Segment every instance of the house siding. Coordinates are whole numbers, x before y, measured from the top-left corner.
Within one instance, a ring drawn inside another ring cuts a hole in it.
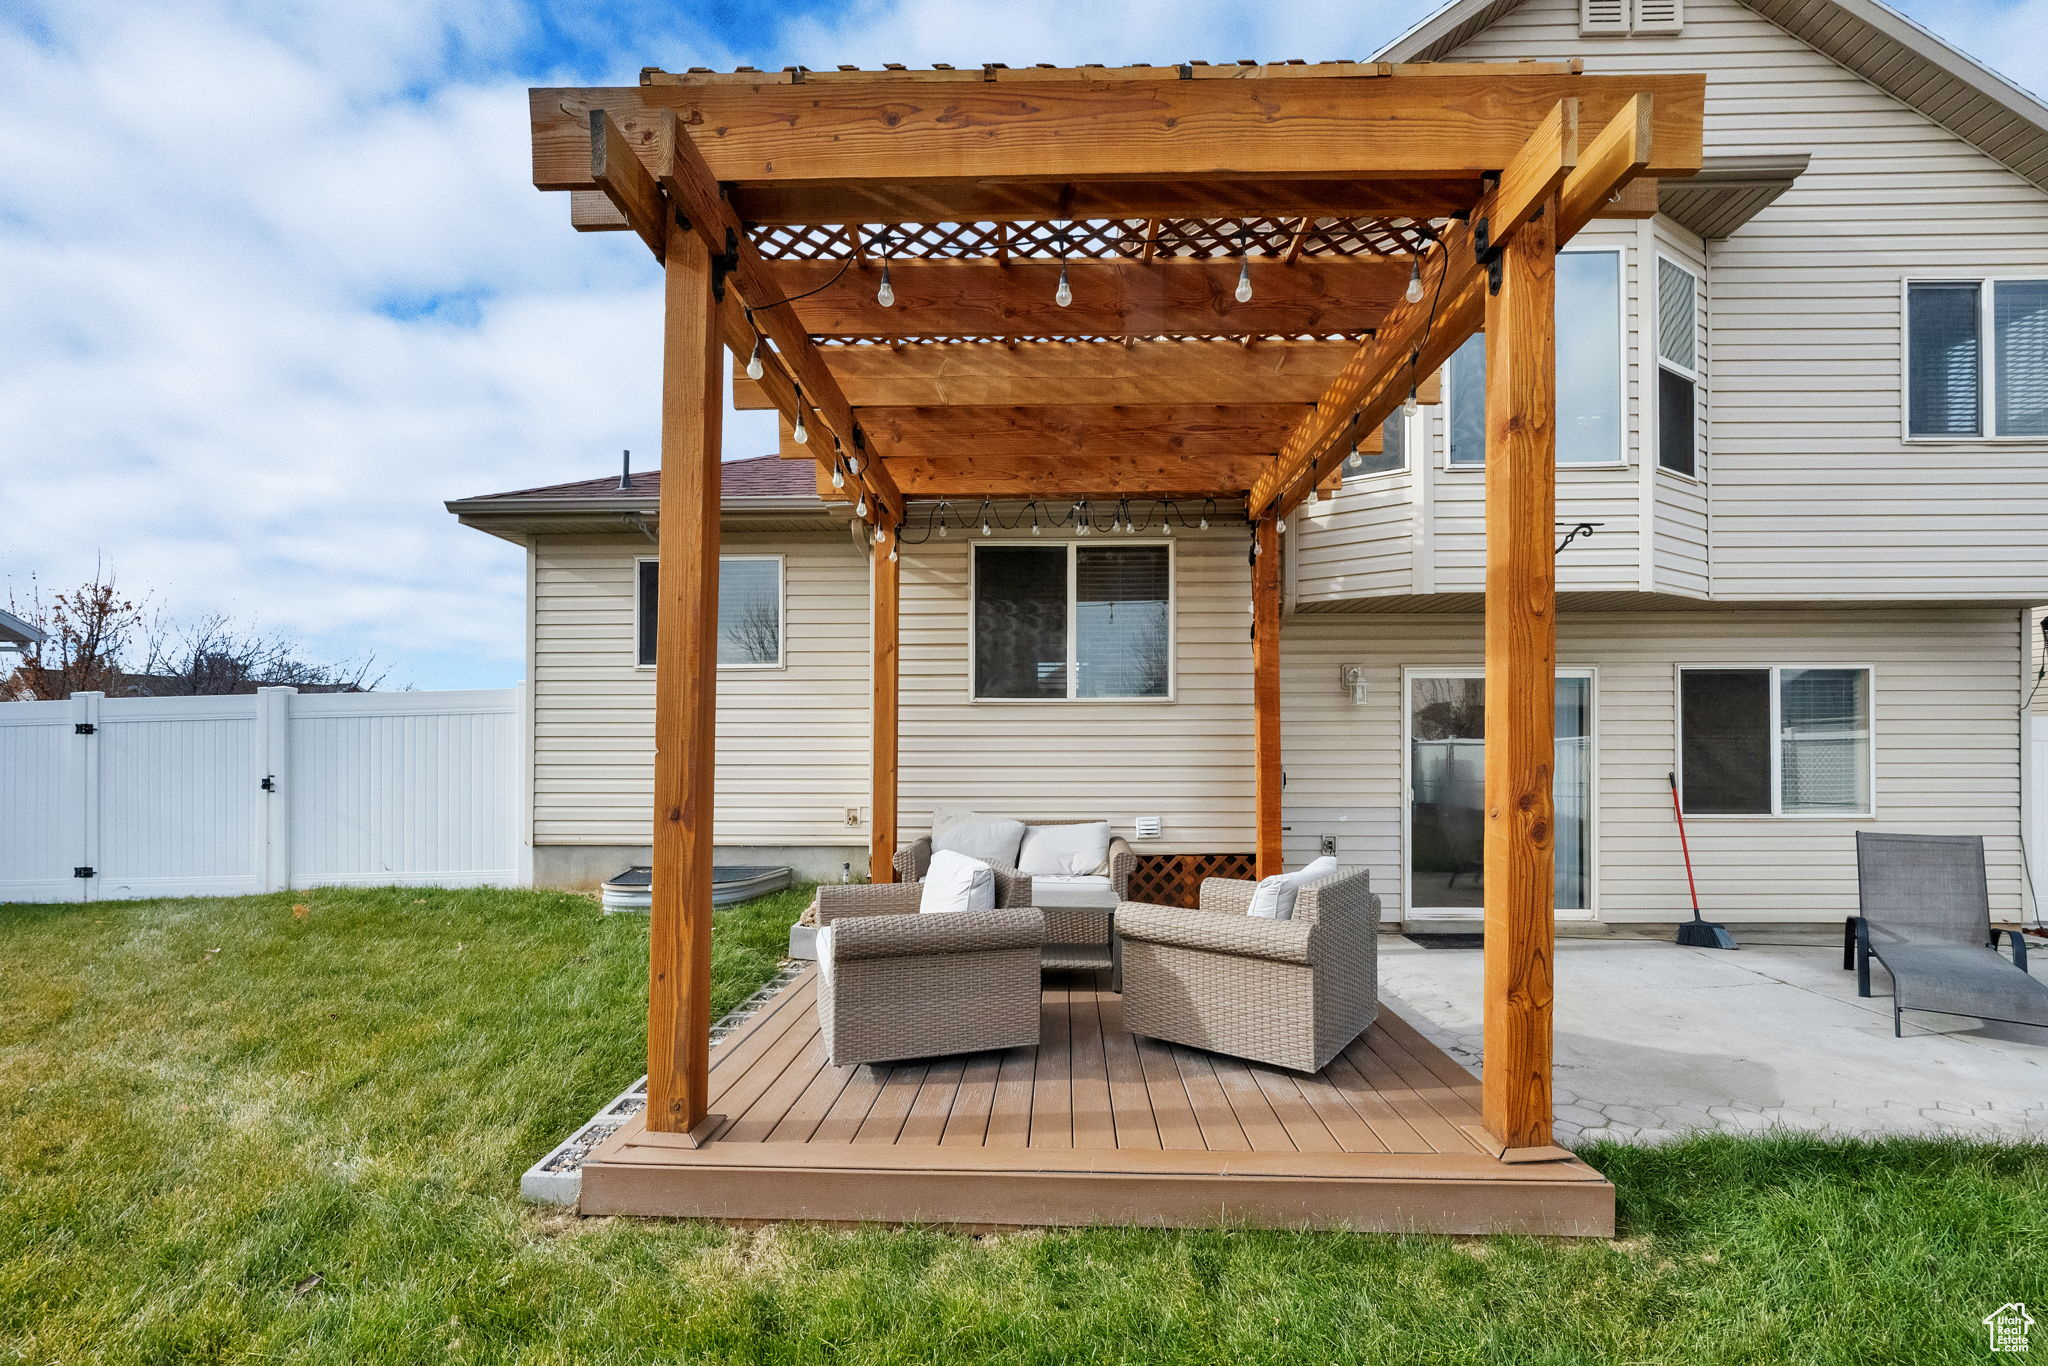
[[[719,670],[715,840],[720,845],[866,846],[869,681],[867,560],[842,529],[803,533],[724,532],[724,554],[774,554],[784,556],[785,666],[779,669]],[[533,547],[533,836],[535,845],[645,846],[651,841],[654,670],[635,666],[635,563],[654,551],[651,541],[635,536],[541,537]],[[846,809],[860,809],[862,825],[848,828]]]
[[[1666,775],[1676,767],[1676,669],[1691,664],[1872,667],[1876,818],[1700,818],[1688,829],[1703,904],[1720,919],[1820,922],[1855,912],[1854,831],[1861,829],[1985,835],[1996,915],[2020,913],[2020,677],[2027,650],[2020,613],[2000,608],[1818,611],[1785,610],[1563,615],[1559,621],[1559,666],[1595,669],[1595,918],[1620,923],[1678,920],[1690,912]],[[1479,616],[1316,616],[1289,621],[1283,655],[1286,857],[1291,866],[1315,856],[1320,836],[1336,835],[1341,860],[1369,868],[1390,920],[1403,916],[1403,668],[1476,667],[1482,660],[1483,626]],[[1369,700],[1356,706],[1334,684],[1339,663],[1365,665]]]
[[[1612,39],[1580,38],[1577,5],[1560,0],[1530,0],[1456,48],[1457,60],[1581,57],[1592,72],[1700,70],[1708,76],[1705,134],[1707,156],[1810,154],[1809,167],[1790,190],[1731,237],[1709,244],[1711,435],[1712,595],[1726,599],[2039,599],[2048,598],[2048,442],[1908,442],[1902,438],[1902,279],[1911,274],[2048,272],[2048,195],[1971,144],[1846,70],[1735,0],[1689,0],[1682,35]]]

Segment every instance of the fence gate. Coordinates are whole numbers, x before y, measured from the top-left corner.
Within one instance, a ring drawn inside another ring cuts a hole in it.
[[[0,704],[0,901],[57,901],[238,894],[324,884],[509,884],[518,881],[521,776],[517,690],[301,696],[283,687],[242,696],[112,700],[90,692],[62,701]]]

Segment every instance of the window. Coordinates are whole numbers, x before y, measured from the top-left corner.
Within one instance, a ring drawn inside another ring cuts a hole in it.
[[[719,607],[717,661],[720,667],[769,668],[781,666],[783,633],[782,560],[781,556],[724,556],[719,560]],[[657,645],[658,561],[651,559],[638,560],[636,631],[636,662],[643,667],[655,664]]]
[[[1621,318],[1621,259],[1618,251],[1566,251],[1557,256],[1556,284],[1557,416],[1556,458],[1559,464],[1617,464],[1623,461],[1624,414]],[[1476,468],[1484,463],[1485,417],[1485,338],[1483,332],[1470,338],[1450,359],[1449,464]]]
[[[1165,545],[1063,545],[1055,546],[977,546],[974,553],[973,696],[978,699],[1163,698],[1171,695],[1171,549]]]
[[[2048,279],[1909,281],[1906,302],[1907,360],[1907,430],[1911,437],[2048,436]]]
[[[1860,668],[1686,668],[1680,672],[1680,756],[1683,805],[1687,815],[1869,815],[1872,807],[1869,670]]]
[[[1404,470],[1407,466],[1406,449],[1406,421],[1398,410],[1384,421],[1381,428],[1382,448],[1379,453],[1355,452],[1346,458],[1341,467],[1343,479],[1347,481],[1371,475]]]
[[[1701,371],[1698,342],[1697,279],[1690,271],[1670,260],[1659,257],[1657,275],[1657,455],[1659,466],[1689,476],[1697,476],[1697,393]]]

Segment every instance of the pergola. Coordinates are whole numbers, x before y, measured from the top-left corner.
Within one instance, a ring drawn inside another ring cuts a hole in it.
[[[887,880],[896,836],[898,566],[891,547],[915,499],[1197,497],[1241,501],[1252,527],[1256,854],[1262,876],[1280,862],[1279,537],[1283,519],[1336,473],[1477,329],[1487,332],[1484,1126],[1495,1157],[1551,1152],[1554,253],[1595,216],[1653,213],[1656,179],[1699,169],[1704,77],[1584,74],[1576,64],[1319,65],[644,72],[640,87],[532,91],[534,183],[570,194],[577,228],[634,230],[662,263],[666,276],[648,1129],[691,1143],[716,1130],[706,1119],[722,347],[760,366],[739,401],[781,411],[787,452],[816,457],[822,493],[835,470],[873,545],[873,877]]]

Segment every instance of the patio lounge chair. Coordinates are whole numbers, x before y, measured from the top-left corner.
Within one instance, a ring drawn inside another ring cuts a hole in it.
[[[818,1018],[828,1061],[843,1066],[1037,1045],[1040,1034],[1040,956],[1046,924],[1039,910],[1003,901],[1005,879],[999,873],[997,909],[919,914],[920,889],[915,883],[819,887],[819,923],[833,927],[830,964],[821,963],[817,1002]]]
[[[1869,962],[1874,956],[1893,976],[1894,1035],[1901,1034],[1901,1010],[1912,1009],[2048,1027],[2048,986],[2027,973],[2025,940],[2018,930],[2009,931],[2013,961],[1999,957],[1990,923],[1984,848],[1982,837],[1857,833],[1860,914],[1845,922],[1844,967],[1856,969],[1858,996],[1871,996]]]
[[[1373,1022],[1377,1013],[1377,941],[1381,901],[1369,891],[1369,873],[1358,870],[1338,872],[1302,887],[1289,920],[1268,920],[1247,915],[1257,883],[1218,877],[1202,881],[1198,910],[1127,902],[1117,909],[1125,1025],[1131,1033],[1306,1072],[1317,1072]]]
[[[1043,965],[1048,968],[1087,968],[1111,965],[1112,917],[1117,905],[1128,895],[1130,878],[1136,866],[1136,856],[1122,836],[1111,837],[1104,868],[1098,873],[1060,877],[1032,875],[1024,903],[1036,905],[1046,914],[1047,931]],[[932,839],[926,835],[898,850],[893,860],[896,876],[902,882],[921,881],[933,851]],[[1043,820],[1022,822],[1026,827],[1083,824],[1083,820]]]

